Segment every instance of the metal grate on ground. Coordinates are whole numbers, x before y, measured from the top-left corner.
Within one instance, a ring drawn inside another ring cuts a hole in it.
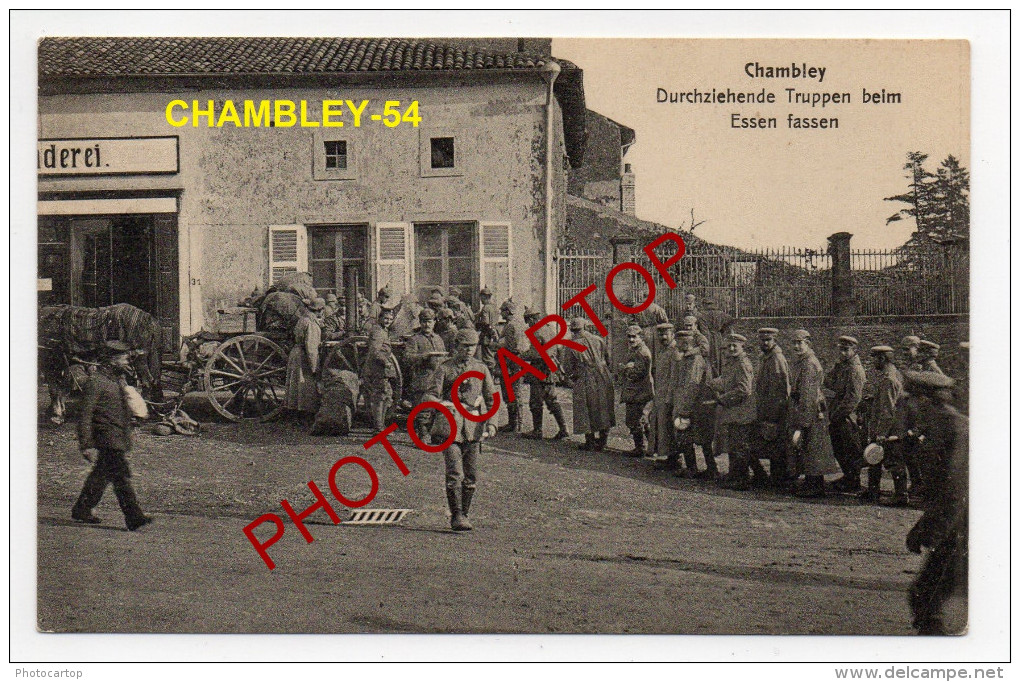
[[[345,525],[389,525],[397,523],[404,519],[409,514],[415,510],[410,509],[358,509],[352,511],[350,517],[342,522]]]

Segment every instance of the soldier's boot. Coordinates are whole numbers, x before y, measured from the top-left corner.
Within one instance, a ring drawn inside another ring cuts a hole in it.
[[[882,471],[880,467],[871,465],[868,469],[868,483],[867,487],[857,498],[863,502],[878,502],[880,495],[880,487]]]
[[[907,490],[907,480],[905,472],[896,472],[893,474],[894,492],[893,497],[884,504],[887,506],[907,506],[909,503],[909,496]]]
[[[752,455],[749,462],[753,475],[752,486],[756,488],[766,488],[772,483],[769,475],[765,470],[756,454]]]
[[[698,477],[699,470],[698,470],[696,454],[693,447],[689,446],[690,447],[685,447],[683,453],[684,463],[686,467],[683,477],[688,478],[694,478]]]
[[[806,476],[804,483],[795,493],[796,497],[807,498],[825,497],[824,476]]]
[[[531,410],[533,429],[524,435],[525,438],[539,440],[543,439],[543,407],[539,406],[538,408],[531,408]]]
[[[451,514],[451,528],[456,531],[465,531],[473,529],[471,525],[464,516],[462,508],[462,492],[460,488],[454,489],[447,489],[447,496],[448,504]]]
[[[475,487],[467,487],[466,485],[462,487],[461,510],[464,517],[468,517],[471,504],[475,491]]]
[[[595,441],[592,433],[586,433],[584,437],[585,439],[583,444],[579,446],[579,450],[588,451],[594,450],[595,446]]]
[[[555,440],[561,440],[569,437],[569,433],[567,429],[565,419],[563,413],[562,408],[558,403],[554,403],[550,408],[550,411],[555,420],[558,427],[558,431],[554,437]]]
[[[849,466],[844,472],[844,476],[833,483],[832,488],[838,492],[855,494],[860,492],[861,488],[860,481],[860,469],[855,469]]]
[[[728,489],[745,491],[750,489],[750,480],[748,475],[749,459],[744,455],[740,453],[729,453],[730,465],[729,471],[721,486]]]
[[[507,405],[508,415],[508,423],[498,429],[503,433],[512,433],[520,430],[520,406],[515,403],[510,403]]]
[[[601,431],[595,440],[595,449],[598,451],[602,451],[606,446],[608,438],[608,431]]]
[[[643,430],[639,427],[631,430],[631,435],[634,442],[634,448],[628,454],[634,457],[643,457],[645,454],[645,435]]]
[[[707,480],[714,480],[718,479],[719,475],[718,467],[716,462],[711,444],[703,446],[703,453],[706,465],[706,470],[699,473],[699,478]]]
[[[907,461],[907,473],[909,477],[909,487],[907,491],[907,495],[921,497],[923,494],[923,481],[916,457],[911,456]]]

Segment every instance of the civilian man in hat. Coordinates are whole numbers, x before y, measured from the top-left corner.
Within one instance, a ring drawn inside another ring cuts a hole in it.
[[[78,428],[79,447],[83,457],[94,465],[71,512],[71,518],[82,523],[96,524],[102,521],[91,512],[99,503],[108,484],[112,484],[127,527],[133,531],[153,521],[143,513],[129,480],[131,475],[126,456],[132,445],[132,416],[125,399],[126,376],[131,370],[131,350],[125,343],[108,340],[102,350],[102,360],[98,370],[86,380]]]
[[[770,327],[758,328],[759,347],[763,355],[760,367],[755,379],[756,419],[760,447],[753,456],[752,467],[755,459],[768,459],[770,463],[770,477],[774,486],[784,486],[788,478],[787,427],[787,414],[789,406],[790,386],[789,365],[777,341],[778,329]],[[766,483],[767,479],[756,476],[756,481],[760,484]]]
[[[708,361],[711,349],[711,345],[707,337],[700,331],[698,318],[692,315],[688,315],[683,318],[683,323],[682,328],[692,332],[692,337],[702,356]]]
[[[854,337],[845,335],[838,338],[839,359],[825,377],[824,388],[832,393],[829,414],[829,432],[834,455],[844,475],[831,485],[835,491],[847,493],[859,493],[861,489],[860,478],[864,445],[857,410],[863,398],[863,392],[866,381],[866,373],[858,354],[858,340]]]
[[[409,399],[413,404],[417,405],[430,385],[429,375],[436,367],[435,355],[430,360],[430,353],[445,353],[446,347],[441,337],[435,333],[435,314],[432,309],[424,308],[418,313],[419,327],[415,334],[410,338],[405,346],[404,360],[410,374],[409,389]]]
[[[953,380],[936,372],[907,372],[903,373],[907,390],[917,397],[919,423],[926,436],[921,446],[926,467],[925,476],[928,486],[923,515],[907,536],[906,545],[909,552],[920,553],[923,546],[931,549],[910,590],[909,601],[914,618],[913,625],[920,635],[958,634],[965,626],[965,622],[949,629],[943,624],[941,612],[944,602],[957,591],[966,598],[968,573],[968,420],[951,405]]]
[[[393,310],[382,308],[379,313],[377,324],[373,325],[370,330],[364,363],[361,376],[366,396],[366,401],[372,420],[373,428],[380,432],[387,426],[386,422],[393,402],[393,387],[391,383],[398,375],[391,349],[389,331],[394,315]]]
[[[501,312],[505,321],[500,338],[500,346],[520,358],[532,346],[525,333],[526,326],[520,314],[518,304],[510,298],[503,303]],[[519,402],[510,402],[508,394],[508,387],[501,385],[502,396],[508,412],[508,423],[497,430],[501,432],[521,432],[522,424]]]
[[[645,409],[653,398],[653,390],[651,374],[652,356],[642,337],[642,328],[636,324],[627,326],[626,333],[628,347],[625,362],[619,364],[621,381],[620,390],[620,400],[625,406],[625,423],[630,432],[634,442],[634,448],[629,454],[639,458],[646,454],[646,444],[647,422],[645,415]]]
[[[754,432],[756,412],[753,390],[754,377],[752,364],[746,355],[744,348],[747,338],[733,331],[725,337],[727,358],[722,367],[722,374],[711,381],[720,408],[719,425],[727,431],[729,471],[722,486],[737,490],[746,490],[750,488],[749,468],[757,464],[754,470],[755,476],[761,476],[765,474],[756,458],[752,460],[750,450]]]
[[[450,406],[451,393],[454,383],[466,372],[479,372],[484,378],[468,377],[458,387],[458,399],[466,410],[476,415],[487,414],[493,405],[495,386],[489,370],[474,357],[479,338],[475,329],[457,331],[453,357],[441,364],[431,377],[431,384],[425,399],[446,403],[454,417],[456,435],[450,446],[444,451],[446,496],[451,516],[451,528],[456,531],[470,531],[473,527],[467,518],[476,489],[478,476],[477,465],[483,438],[496,432],[488,422],[475,422],[464,418],[459,411]],[[432,437],[433,444],[444,442],[449,434],[449,422],[441,413],[434,418]]]
[[[940,374],[944,374],[937,362],[940,349],[940,345],[934,342],[927,340],[920,340],[921,360],[924,371],[934,372]]]
[[[564,370],[570,378],[573,388],[573,433],[585,435],[585,442],[581,450],[602,450],[606,444],[609,430],[615,425],[615,393],[611,375],[608,366],[608,347],[602,338],[586,330],[587,320],[579,317],[570,321],[571,338],[587,348],[583,353],[568,349],[563,357]]]
[[[553,439],[560,440],[569,437],[559,399],[559,371],[551,372],[542,357],[534,346],[529,343],[527,349],[521,357],[547,375],[543,380],[529,374],[523,379],[529,388],[529,404],[532,420],[532,431],[525,435],[526,438],[541,440],[544,436],[542,431],[544,407],[548,408],[559,429]],[[544,347],[555,335],[555,331],[550,328],[550,322],[536,331],[536,337]],[[526,306],[524,313],[524,321],[528,328],[538,323],[539,319],[543,316],[541,312]],[[559,346],[554,346],[550,351],[550,356],[558,367],[560,363],[559,359]]]
[[[791,369],[791,393],[789,417],[791,433],[790,440],[798,462],[797,471],[805,476],[804,483],[795,493],[798,497],[811,498],[825,496],[824,475],[840,472],[839,466],[834,458],[829,434],[826,404],[822,391],[824,372],[811,346],[810,333],[803,329],[794,331],[792,343],[794,359]]]
[[[711,433],[706,434],[704,429],[714,427],[714,409],[706,413],[706,402],[711,401],[714,408],[714,397],[711,385],[712,375],[710,367],[702,355],[695,339],[693,330],[684,329],[677,332],[680,359],[674,391],[672,416],[678,450],[683,456],[685,467],[683,473],[684,477],[714,480],[718,477],[718,471],[711,447]],[[702,445],[707,470],[699,473],[696,457],[695,445]]]
[[[870,466],[868,470],[868,487],[860,496],[861,501],[874,502],[879,501],[882,469],[888,469],[893,477],[895,493],[894,504],[907,504],[909,500],[907,492],[906,471],[901,448],[901,432],[902,428],[897,411],[897,404],[903,392],[903,379],[893,360],[894,350],[891,346],[879,345],[871,348],[871,355],[878,377],[869,420],[870,440],[881,445],[885,451],[884,458],[880,465]]]
[[[656,326],[659,350],[653,361],[652,372],[654,390],[652,415],[650,429],[652,439],[650,450],[666,460],[657,466],[669,470],[675,470],[678,464],[679,453],[676,444],[676,432],[673,423],[673,402],[678,380],[681,359],[675,338],[674,324],[664,322]]]

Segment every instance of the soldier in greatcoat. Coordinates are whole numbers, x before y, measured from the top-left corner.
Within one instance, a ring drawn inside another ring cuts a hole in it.
[[[388,415],[393,402],[393,388],[391,382],[398,377],[391,349],[389,330],[394,318],[393,310],[384,308],[379,313],[377,324],[371,325],[362,373],[362,378],[366,400],[374,428],[379,431],[385,428]]]
[[[633,322],[642,328],[643,336],[652,355],[653,363],[658,352],[658,341],[656,329],[658,325],[669,322],[668,314],[660,305],[653,301],[645,309],[640,312],[633,315]],[[627,299],[621,301],[626,305],[632,305],[634,301]]]
[[[446,496],[451,516],[451,528],[456,531],[470,531],[473,527],[467,518],[477,486],[478,474],[477,466],[483,439],[494,434],[495,430],[488,421],[480,422],[465,419],[450,401],[452,386],[464,372],[479,372],[484,378],[469,377],[459,384],[458,397],[462,406],[473,415],[487,414],[494,403],[495,384],[487,367],[474,357],[479,338],[475,329],[458,330],[453,357],[442,364],[431,376],[431,384],[425,399],[444,403],[453,415],[456,434],[450,446],[444,451]],[[432,442],[438,444],[445,442],[449,434],[450,425],[446,417],[439,413],[433,421]]]
[[[810,333],[802,329],[793,333],[792,345],[794,360],[791,369],[791,389],[789,414],[790,442],[797,461],[797,471],[805,476],[803,485],[794,492],[798,497],[811,498],[825,496],[825,475],[839,473],[839,466],[833,456],[828,429],[827,406],[822,391],[824,372],[811,346]]]
[[[914,429],[907,427],[904,431],[899,449],[908,474],[909,484],[908,493],[920,493],[923,484],[919,458],[919,452],[920,446],[919,435]],[[926,370],[922,349],[922,341],[917,335],[908,335],[901,340],[901,360],[897,368],[901,371],[922,371]],[[913,407],[913,400],[906,390],[904,394],[901,398],[902,403],[899,407],[901,414],[900,421],[908,421]]]
[[[871,357],[878,375],[868,423],[869,440],[882,446],[885,452],[882,463],[868,467],[868,488],[858,497],[864,502],[875,502],[879,500],[882,469],[889,470],[893,478],[895,492],[894,501],[904,503],[908,501],[906,482],[906,470],[901,449],[902,445],[903,425],[896,407],[903,393],[903,379],[893,359],[894,350],[891,346],[879,345],[871,348]]]
[[[575,318],[570,321],[571,338],[587,348],[583,353],[568,349],[563,357],[565,370],[573,387],[573,433],[585,435],[585,443],[579,447],[583,450],[600,450],[605,447],[609,431],[615,424],[615,392],[608,364],[609,359],[607,345],[602,338],[586,330],[587,321],[583,318]]]
[[[435,369],[438,356],[433,353],[444,353],[447,349],[441,337],[434,332],[435,322],[435,313],[430,308],[425,308],[418,313],[419,327],[415,334],[406,343],[404,353],[404,362],[409,374],[408,388],[410,401],[416,405],[421,399],[430,384],[430,375]]]
[[[132,446],[132,415],[126,403],[124,389],[127,384],[125,376],[131,371],[131,348],[119,341],[107,341],[102,350],[103,360],[98,369],[85,383],[78,429],[79,448],[83,457],[94,465],[71,512],[72,519],[83,523],[96,524],[102,521],[91,512],[100,502],[107,485],[112,484],[128,529],[133,531],[153,521],[142,511],[130,481],[131,473],[126,457]]]
[[[653,406],[650,431],[653,439],[650,450],[666,460],[657,466],[668,470],[675,470],[679,455],[676,445],[676,432],[673,423],[673,400],[676,387],[680,361],[680,354],[676,344],[674,324],[666,322],[657,325],[656,332],[658,337],[659,351],[654,358],[652,371],[654,390]]]
[[[722,366],[722,374],[713,380],[712,386],[720,406],[719,417],[720,427],[726,430],[730,468],[722,486],[730,489],[747,490],[751,485],[749,474],[752,442],[754,435],[756,412],[753,388],[753,367],[743,348],[747,340],[743,335],[734,332],[725,337],[726,359]]]
[[[914,618],[913,625],[920,635],[942,635],[958,633],[965,623],[948,629],[942,621],[942,606],[948,598],[958,592],[966,599],[968,584],[968,420],[951,405],[953,380],[936,372],[908,372],[904,373],[906,388],[918,398],[918,419],[925,436],[921,444],[921,453],[926,464],[927,493],[924,503],[924,514],[907,536],[906,546],[909,551],[920,554],[922,547],[930,548],[922,567],[910,589],[909,601]]]
[[[522,318],[518,303],[509,298],[500,308],[505,321],[500,336],[500,346],[518,357],[522,357],[527,349],[531,347],[530,342],[525,334],[526,326]],[[501,384],[502,397],[508,413],[508,423],[499,428],[498,432],[519,432],[523,429],[519,402],[509,400],[508,387]],[[509,366],[511,373],[513,373],[513,367]]]
[[[938,364],[938,360],[940,349],[940,345],[934,342],[927,340],[920,340],[921,359],[923,370],[945,375]]]
[[[721,372],[723,357],[722,348],[725,342],[726,337],[732,329],[735,322],[734,318],[719,308],[714,300],[707,297],[703,302],[704,309],[695,315],[702,327],[702,331],[710,342],[710,353],[708,358],[715,374]]]
[[[712,435],[703,433],[706,426],[714,424],[714,396],[711,386],[712,375],[710,366],[703,356],[692,329],[684,329],[677,332],[678,346],[681,353],[674,393],[672,413],[678,451],[683,455],[685,468],[680,474],[685,477],[714,480],[719,475],[711,448],[705,446],[706,440],[710,443]],[[702,445],[706,466],[705,471],[700,472],[697,465],[695,445]],[[710,413],[706,414],[706,406],[710,403]]]
[[[838,338],[839,360],[825,377],[824,388],[831,392],[829,415],[829,430],[834,455],[845,475],[831,485],[833,490],[846,493],[859,493],[861,489],[860,476],[862,467],[863,443],[858,409],[863,397],[863,392],[866,381],[866,373],[858,354],[858,340],[854,337],[845,335]]]
[[[492,292],[488,287],[484,287],[479,291],[480,307],[474,316],[476,330],[480,333],[480,338],[488,331],[496,335],[500,317],[498,308],[492,302]]]
[[[707,362],[710,356],[711,349],[711,345],[707,337],[700,331],[698,318],[692,315],[688,315],[683,318],[683,323],[682,328],[692,332],[692,337],[702,356]]]
[[[778,329],[770,327],[758,328],[759,347],[763,355],[760,367],[755,377],[755,391],[757,432],[759,446],[751,461],[752,467],[758,459],[768,459],[770,463],[770,475],[767,479],[756,471],[754,477],[764,484],[769,479],[774,486],[784,486],[789,476],[788,461],[787,420],[790,391],[790,377],[788,363],[776,339],[778,335]]]
[[[618,367],[621,379],[620,390],[620,401],[625,405],[625,423],[630,432],[634,442],[634,448],[629,454],[639,458],[646,454],[647,419],[644,413],[653,396],[653,389],[651,373],[652,356],[642,337],[642,328],[635,324],[628,326],[626,332],[628,348],[625,360]]]
[[[526,438],[541,440],[543,436],[542,430],[544,409],[548,409],[559,428],[553,439],[560,440],[569,437],[560,401],[560,393],[559,346],[555,346],[548,352],[557,368],[556,372],[551,371],[538,351],[532,344],[528,343],[522,358],[545,374],[545,378],[541,379],[531,374],[526,375],[524,379],[529,389],[529,407],[532,419],[532,431],[525,435]],[[554,332],[548,323],[534,333],[540,344],[545,345],[553,338]],[[524,320],[528,328],[536,324],[542,316],[540,311],[525,307]]]

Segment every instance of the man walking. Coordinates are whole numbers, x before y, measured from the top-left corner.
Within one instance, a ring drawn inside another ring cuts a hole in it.
[[[823,497],[825,493],[824,475],[841,472],[833,456],[828,430],[825,400],[821,390],[824,379],[823,370],[810,344],[810,333],[802,329],[794,332],[792,346],[795,359],[791,371],[790,426],[792,433],[790,440],[793,450],[797,453],[798,471],[805,476],[804,483],[795,493],[798,497],[809,498]]]
[[[152,522],[152,518],[143,513],[129,480],[131,475],[126,456],[132,445],[132,417],[125,400],[124,389],[127,384],[125,376],[131,370],[130,347],[118,341],[107,341],[102,350],[103,360],[98,371],[86,380],[78,430],[79,448],[84,458],[94,465],[71,512],[72,519],[83,523],[96,524],[102,521],[91,512],[99,503],[108,484],[112,484],[128,530],[132,531]]]
[[[756,460],[766,459],[770,461],[770,479],[763,478],[759,483],[763,484],[770,480],[773,486],[784,486],[788,480],[787,443],[787,413],[789,405],[790,387],[789,365],[777,341],[778,329],[764,326],[758,330],[759,346],[763,356],[759,370],[755,378],[755,392],[757,431],[760,445],[753,457],[752,466]]]
[[[851,336],[845,335],[838,338],[839,360],[825,377],[824,387],[832,393],[830,413],[829,431],[834,455],[845,475],[832,484],[833,490],[845,493],[859,493],[861,489],[860,476],[862,465],[863,446],[857,410],[863,397],[863,391],[866,380],[866,373],[858,355],[858,340]]]
[[[494,402],[495,385],[488,368],[474,357],[479,339],[476,330],[467,329],[457,332],[454,356],[442,364],[432,375],[431,384],[425,399],[446,403],[454,417],[455,438],[444,452],[446,497],[451,516],[451,528],[456,531],[469,531],[474,528],[467,518],[476,489],[478,476],[477,465],[483,439],[496,433],[488,421],[478,422],[466,419],[449,403],[453,386],[465,372],[479,372],[483,378],[469,377],[459,384],[458,395],[461,405],[473,415],[488,414]],[[449,435],[450,422],[440,413],[433,422],[432,444],[444,442]]]
[[[620,393],[620,400],[625,406],[625,423],[629,430],[634,442],[634,448],[629,454],[635,457],[645,456],[647,424],[644,412],[653,395],[651,372],[652,355],[642,338],[642,328],[636,324],[628,326],[626,330],[628,349],[625,363],[619,363],[621,380]]]

